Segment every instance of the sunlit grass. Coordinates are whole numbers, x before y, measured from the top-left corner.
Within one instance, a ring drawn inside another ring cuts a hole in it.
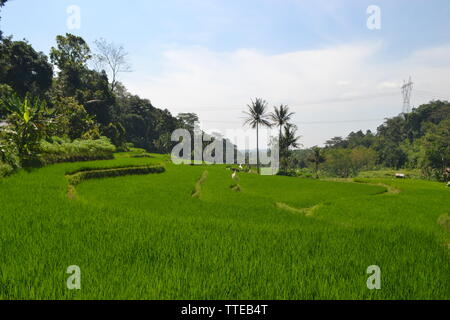
[[[232,172],[219,165],[204,166],[170,165],[167,157],[135,158],[130,153],[116,155],[116,160],[61,164],[18,174],[0,181],[0,299],[318,299],[448,299],[450,279],[449,250],[446,244],[450,243],[448,231],[438,221],[449,209],[449,189],[438,183],[416,180],[366,180],[362,183],[334,182],[281,177],[269,177],[239,173],[240,192],[232,191]],[[166,168],[166,173],[141,176],[129,176],[86,181],[76,186],[77,198],[71,201],[67,196],[68,183],[65,174],[82,169],[138,166],[163,163]],[[371,265],[380,265],[382,272],[382,290],[371,291],[366,288],[366,268]],[[79,265],[82,273],[82,290],[70,292],[66,287],[68,265]],[[208,174],[202,183],[200,197],[192,198],[192,192],[206,170]],[[402,191],[398,194],[386,193],[380,182]],[[314,207],[311,215],[302,214],[302,209]],[[285,210],[277,202],[301,211]]]

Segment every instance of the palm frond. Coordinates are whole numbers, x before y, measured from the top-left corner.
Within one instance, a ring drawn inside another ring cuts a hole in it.
[[[275,107],[274,106],[274,111],[269,115],[271,120],[272,120],[273,124],[281,128],[282,127],[288,124],[291,119],[295,113],[289,111],[289,107],[286,105],[281,104],[279,108]]]
[[[248,110],[243,113],[246,114],[247,118],[244,123],[244,125],[250,125],[254,128],[259,125],[270,127],[272,123],[268,122],[269,116],[267,113],[267,103],[264,99],[256,98],[254,102],[253,99],[251,105],[247,105]]]

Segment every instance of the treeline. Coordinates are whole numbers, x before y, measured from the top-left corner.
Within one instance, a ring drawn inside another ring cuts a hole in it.
[[[13,41],[11,37],[2,38],[0,44],[0,97],[3,101],[2,116],[7,118],[9,110],[4,106],[16,96],[33,104],[39,100],[41,104],[46,104],[47,109],[52,111],[56,122],[58,136],[65,135],[72,139],[85,138],[95,138],[103,135],[109,138],[118,147],[123,149],[125,142],[131,142],[137,147],[145,148],[149,151],[160,152],[167,152],[170,139],[169,134],[180,124],[180,120],[171,115],[168,110],[162,110],[154,107],[149,100],[130,94],[122,84],[117,83],[112,90],[106,71],[91,70],[87,64],[94,58],[89,46],[82,38],[71,34],[56,37],[56,46],[51,49],[50,59],[41,52],[35,51],[33,47],[25,41]],[[56,76],[53,71],[57,69]]]
[[[356,176],[362,170],[370,170],[383,168],[402,169],[420,169],[424,177],[442,180],[448,180],[450,161],[450,103],[446,101],[433,101],[415,109],[410,113],[386,119],[384,123],[377,128],[377,132],[351,132],[346,138],[340,137],[335,137],[327,141],[324,148],[315,147],[308,150],[297,150],[290,165],[294,168],[311,168],[317,176],[320,170],[323,174],[341,177]]]
[[[32,165],[42,162],[44,151],[57,149],[61,152],[62,146],[67,146],[68,150],[75,150],[68,145],[73,142],[79,147],[82,140],[98,141],[98,145],[103,148],[106,142],[114,146],[114,150],[125,151],[131,146],[145,149],[150,152],[166,153],[172,149],[171,134],[177,127],[193,128],[186,120],[196,116],[192,114],[185,114],[175,118],[168,110],[154,107],[150,101],[131,94],[127,90],[117,79],[119,73],[128,69],[127,55],[123,48],[107,42],[102,39],[95,42],[96,50],[92,50],[84,39],[73,34],[59,35],[48,56],[35,50],[32,45],[25,40],[15,41],[12,36],[5,36],[0,32],[0,162],[0,166],[12,168]],[[59,144],[54,148],[48,147],[48,143]],[[0,0],[0,7],[4,5],[5,0]],[[67,154],[65,158],[78,158]]]

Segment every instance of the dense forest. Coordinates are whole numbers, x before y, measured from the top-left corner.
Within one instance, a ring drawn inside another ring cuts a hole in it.
[[[148,100],[129,93],[123,84],[117,80],[118,73],[125,70],[128,64],[126,52],[120,47],[101,39],[95,43],[94,51],[82,37],[71,34],[57,36],[55,46],[51,48],[49,55],[37,51],[25,40],[17,41],[11,36],[0,34],[0,132],[0,173],[5,173],[22,166],[25,167],[59,161],[99,158],[98,154],[107,154],[111,156],[111,150],[125,150],[131,146],[145,149],[150,152],[167,153],[172,149],[171,134],[178,127],[193,129],[194,122],[199,120],[195,114],[181,114],[176,118],[166,109],[157,108]],[[0,7],[8,1],[0,0]],[[95,151],[87,155],[89,149]]]
[[[450,164],[450,103],[446,101],[433,101],[415,108],[411,113],[403,114],[385,120],[375,133],[370,131],[351,132],[346,138],[340,137],[334,137],[327,141],[324,148],[315,147],[311,149],[291,151],[290,164],[291,168],[311,168],[317,175],[319,170],[328,175],[343,177],[357,176],[360,170],[371,170],[384,168],[401,169],[419,169],[423,177],[444,180],[448,179],[448,168]]]

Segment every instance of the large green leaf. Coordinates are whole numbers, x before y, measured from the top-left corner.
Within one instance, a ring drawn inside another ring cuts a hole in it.
[[[23,118],[26,124],[27,123],[30,121],[30,109],[28,104],[28,100],[26,99],[25,98],[24,105],[24,111]]]

